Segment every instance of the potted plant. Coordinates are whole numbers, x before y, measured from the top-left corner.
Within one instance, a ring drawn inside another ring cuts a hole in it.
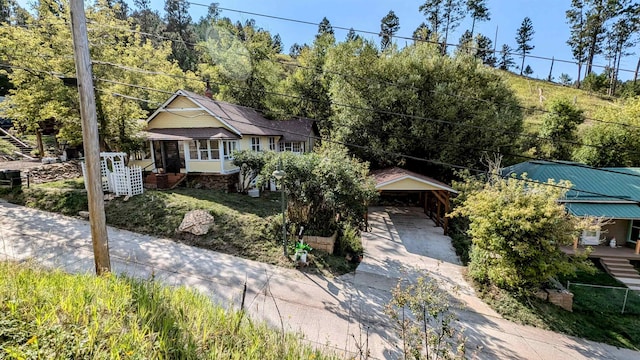
[[[295,260],[300,262],[301,263],[306,265],[307,263],[307,253],[313,249],[307,244],[306,244],[301,240],[295,244]]]

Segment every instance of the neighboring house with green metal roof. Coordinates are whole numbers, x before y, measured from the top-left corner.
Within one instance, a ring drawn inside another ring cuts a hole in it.
[[[519,177],[525,173],[528,179],[547,183],[549,179],[556,181],[567,180],[571,182],[572,187],[561,201],[569,212],[576,216],[583,217],[589,216],[607,218],[613,220],[613,224],[605,225],[600,231],[586,232],[582,234],[581,241],[583,245],[595,245],[606,243],[613,237],[620,246],[626,243],[635,244],[640,237],[640,168],[611,168],[595,169],[579,163],[566,162],[530,161],[511,166],[502,169],[503,176],[513,174]]]

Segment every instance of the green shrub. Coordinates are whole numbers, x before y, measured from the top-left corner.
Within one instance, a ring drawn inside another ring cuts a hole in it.
[[[344,224],[339,234],[339,237],[336,244],[337,254],[341,255],[354,254],[363,254],[363,248],[361,238],[359,232],[356,228],[349,224]]]

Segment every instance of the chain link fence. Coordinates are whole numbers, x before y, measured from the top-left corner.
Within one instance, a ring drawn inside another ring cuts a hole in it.
[[[567,289],[574,294],[573,305],[574,310],[579,311],[592,311],[604,313],[612,313],[640,315],[640,291],[632,290],[626,287],[620,287],[599,285],[576,283],[567,282]]]

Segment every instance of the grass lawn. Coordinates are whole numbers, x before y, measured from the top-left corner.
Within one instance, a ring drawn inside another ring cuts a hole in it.
[[[205,295],[183,288],[169,288],[152,281],[145,281],[113,276],[72,275],[57,271],[44,271],[21,264],[0,262],[0,358],[31,359],[329,359],[335,358],[312,348],[297,335],[269,328],[266,324],[252,321],[241,312],[227,310],[215,305]]]
[[[240,194],[198,189],[178,188],[170,191],[158,191],[146,190],[144,194],[133,197],[126,201],[122,197],[105,202],[105,210],[108,225],[140,233],[170,238],[188,244],[266,263],[288,267],[294,266],[293,262],[282,256],[282,234],[281,207],[279,194],[264,193],[259,199]],[[34,185],[17,195],[14,193],[3,195],[10,201],[31,207],[77,217],[79,211],[87,211],[87,200],[82,179],[73,179]],[[199,236],[176,231],[187,212],[195,209],[204,209],[214,217],[215,223],[207,235]],[[328,275],[338,275],[354,270],[354,265],[346,261],[343,257],[325,254],[317,254],[312,251],[310,258],[317,269]],[[292,236],[289,244],[293,246]]]
[[[616,290],[607,290],[588,288],[571,285],[570,290],[574,295],[573,312],[569,312],[547,302],[542,301],[536,298],[522,298],[516,297],[503,290],[476,283],[474,285],[480,297],[505,318],[515,322],[534,326],[559,332],[578,337],[636,350],[640,350],[640,293],[629,291],[625,315],[620,313],[624,291]],[[618,282],[599,268],[596,274],[579,273],[576,278],[568,279],[572,282],[598,285],[621,286]],[[565,286],[567,279],[563,279]]]

